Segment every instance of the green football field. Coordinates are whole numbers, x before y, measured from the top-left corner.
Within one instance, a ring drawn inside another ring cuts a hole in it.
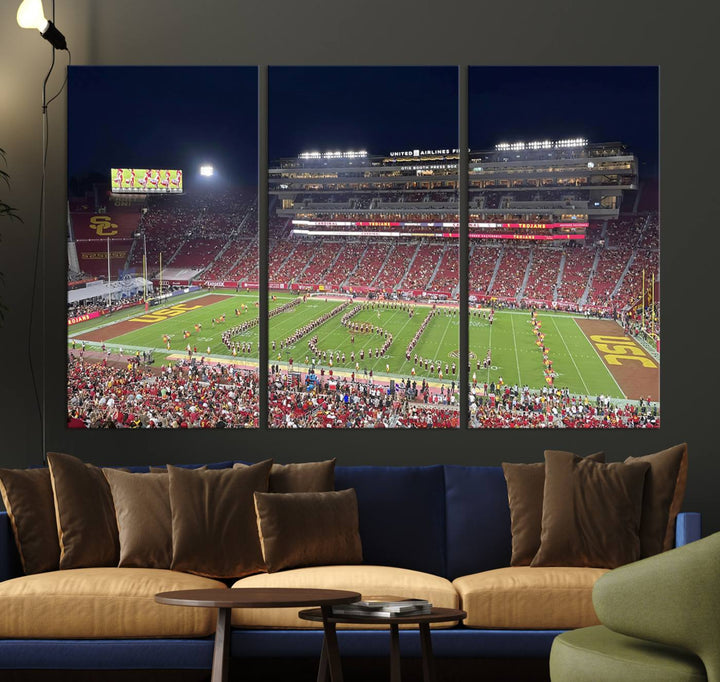
[[[374,375],[386,375],[397,380],[409,378],[414,367],[416,377],[438,379],[437,366],[441,364],[444,380],[448,383],[459,378],[459,316],[455,309],[439,308],[439,313],[432,317],[407,362],[404,351],[432,308],[417,304],[413,317],[405,309],[371,305],[352,316],[352,322],[380,327],[382,331],[360,332],[352,333],[339,321],[357,302],[353,302],[341,313],[330,318],[286,348],[280,349],[281,341],[340,305],[342,301],[309,296],[306,301],[269,319],[269,361],[286,367],[291,357],[295,369],[306,370],[313,356],[307,345],[311,337],[317,335],[318,351],[345,353],[345,363],[333,361],[335,371],[352,371],[358,362],[360,373],[372,370]],[[152,307],[146,316],[141,309],[124,311],[69,327],[69,344],[74,337],[77,346],[91,331],[95,340],[87,343],[90,350],[100,350],[101,340],[112,353],[119,351],[154,350],[156,364],[162,363],[168,355],[186,354],[187,345],[197,349],[197,354],[222,359],[232,358],[220,335],[235,325],[257,318],[257,293],[223,293],[222,301],[204,305],[202,299],[208,291],[170,299],[164,308]],[[543,359],[527,311],[495,311],[492,326],[482,312],[471,314],[469,321],[470,377],[474,374],[479,384],[499,381],[537,389],[546,386]],[[569,388],[571,393],[592,396],[602,394],[617,398],[623,398],[621,390],[571,315],[547,312],[539,315],[556,378],[555,386]],[[237,343],[252,343],[251,352],[239,353],[237,359],[258,362],[258,327],[254,326],[242,335],[233,337]],[[385,341],[384,330],[393,335],[393,342],[384,357],[375,357],[375,352]],[[271,311],[296,297],[277,293],[268,306]],[[428,360],[428,370],[413,361],[414,354]],[[491,366],[484,370],[481,365],[489,348],[491,352]],[[120,321],[132,329],[119,334],[114,324]],[[170,336],[170,351],[165,348],[163,335]],[[329,369],[329,363],[319,360],[317,365]],[[225,313],[225,322],[212,323]],[[190,331],[190,338],[184,338],[182,331]],[[452,362],[456,364],[456,374],[452,374]],[[364,352],[364,361],[359,359],[361,348]],[[355,363],[351,359],[351,351],[356,353]],[[236,317],[235,309],[243,310]]]

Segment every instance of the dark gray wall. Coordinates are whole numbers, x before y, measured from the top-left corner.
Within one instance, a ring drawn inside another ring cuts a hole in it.
[[[544,448],[566,448],[582,453],[605,449],[611,461],[688,441],[691,467],[685,508],[703,512],[706,532],[720,530],[720,506],[716,502],[720,460],[713,445],[716,440],[716,370],[713,338],[706,327],[717,311],[711,300],[717,275],[717,225],[710,207],[717,209],[717,77],[710,65],[716,63],[717,5],[694,3],[671,5],[645,1],[592,3],[525,0],[511,2],[347,0],[273,0],[262,2],[227,0],[121,0],[58,0],[56,23],[69,40],[75,64],[109,65],[340,64],[347,65],[416,64],[661,65],[662,278],[663,312],[662,429],[658,431],[518,432],[336,432],[69,431],[65,429],[64,358],[66,119],[64,95],[50,109],[47,259],[37,296],[45,295],[45,323],[39,301],[32,326],[31,349],[39,356],[45,349],[47,390],[47,448],[69,452],[92,461],[107,463],[173,462],[273,456],[283,461],[337,456],[340,464],[473,463],[540,460]],[[12,182],[10,202],[20,208],[24,225],[3,225],[0,269],[7,274],[2,296],[11,308],[0,337],[3,356],[0,400],[0,465],[19,466],[41,462],[41,432],[27,355],[33,256],[37,231],[41,149],[41,83],[50,62],[50,48],[35,32],[18,29],[14,18],[18,0],[7,0],[0,11],[0,146],[7,149]],[[112,102],[97,102],[98,116],[109,112]],[[61,67],[49,89],[52,93],[60,86]],[[66,55],[58,52],[58,66],[65,66]]]

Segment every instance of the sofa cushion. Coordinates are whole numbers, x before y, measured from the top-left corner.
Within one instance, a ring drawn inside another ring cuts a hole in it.
[[[119,541],[117,525],[110,487],[100,468],[86,463],[71,455],[51,452],[47,455],[53,491],[60,549],[59,568],[64,569],[107,566],[117,566],[119,558]]]
[[[339,491],[288,493],[266,493],[258,492],[254,494],[257,523],[264,561],[269,572],[295,567],[362,563],[362,548],[358,528],[358,513],[356,496],[353,489]]]
[[[540,546],[545,475],[545,463],[507,463],[503,462],[502,466],[507,484],[511,518],[512,540],[512,551],[511,566],[530,565]],[[605,462],[604,451],[588,455],[588,459],[600,462]]]
[[[221,582],[169,570],[107,567],[63,570],[12,579],[0,583],[0,637],[45,639],[64,638],[108,638],[187,637],[206,636],[214,632],[217,613],[212,609],[161,605],[154,601],[154,595],[162,591],[226,587]]]
[[[645,483],[642,512],[640,527],[641,557],[648,557],[674,547],[674,535],[676,518],[681,508],[685,493],[688,463],[687,444],[684,443],[655,453],[639,457],[628,457],[625,462],[647,462],[650,466]]]
[[[451,579],[481,571],[509,566],[511,557],[511,523],[506,483],[501,466],[492,467],[445,465],[447,537],[447,576]]]
[[[59,566],[60,549],[59,545],[50,474],[48,468],[35,468],[26,470],[0,469],[0,492],[11,522],[13,532],[24,572],[28,574],[57,570]]]
[[[399,597],[428,599],[434,606],[457,608],[458,596],[451,583],[445,578],[407,569],[370,565],[354,565],[350,566],[329,566],[300,568],[269,574],[260,574],[244,578],[234,584],[235,588],[245,587],[260,588],[267,587],[341,589],[359,592],[365,598],[383,595],[394,595]],[[232,619],[233,625],[247,627],[317,628],[319,624],[302,620],[297,616],[298,608],[280,608],[276,609],[234,609]],[[370,625],[339,625],[338,628],[370,628]],[[454,623],[437,625],[447,627]]]
[[[357,496],[364,561],[368,564],[394,566],[445,576],[445,490],[443,466],[415,467],[354,466],[350,467],[335,467],[335,484],[337,489],[354,488]]]
[[[257,527],[253,495],[255,491],[266,492],[272,459],[242,469],[192,470],[169,466],[169,490],[172,515],[172,540],[173,552],[172,569],[212,578],[236,578],[265,570]]]
[[[546,464],[541,539],[540,547],[530,566],[568,566],[614,568],[640,558],[640,542],[639,533],[645,476],[650,465],[644,462],[602,464],[567,452],[545,451]]]
[[[105,469],[104,474],[110,485],[115,509],[119,533],[120,550],[119,567],[157,568],[169,569],[172,562],[172,519],[169,494],[169,477],[167,473],[135,474],[117,470]]]
[[[468,615],[464,622],[465,626],[476,628],[559,629],[582,627],[599,623],[592,604],[592,589],[596,580],[607,571],[606,569],[569,567],[540,568],[524,567],[508,567],[461,577],[452,582],[459,595],[461,607]]]

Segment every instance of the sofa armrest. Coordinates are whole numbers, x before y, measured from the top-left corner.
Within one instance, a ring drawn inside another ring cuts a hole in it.
[[[697,512],[682,512],[677,515],[676,524],[676,531],[675,542],[677,548],[700,539],[702,537],[701,532],[701,514]]]
[[[593,589],[593,602],[598,618],[608,628],[619,633],[689,650],[701,658],[706,668],[709,682],[720,682],[720,552],[720,532],[686,545],[613,570],[598,579]]]
[[[0,511],[0,581],[2,581],[23,575],[21,564],[15,541],[10,519],[6,511]]]

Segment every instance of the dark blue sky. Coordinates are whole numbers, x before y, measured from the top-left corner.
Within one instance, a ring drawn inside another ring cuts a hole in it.
[[[215,165],[220,177],[235,183],[257,185],[257,69],[253,67],[86,67],[70,67],[68,83],[68,149],[69,177],[84,175],[91,172],[109,173],[111,167],[159,168],[182,169],[187,180],[192,178],[201,163],[208,162]]]
[[[469,71],[470,146],[474,149],[492,148],[499,142],[525,141],[582,137],[592,142],[621,141],[638,156],[641,166],[649,174],[656,172],[658,160],[659,104],[657,67],[618,67],[570,66],[566,67],[471,67]]]
[[[457,147],[458,97],[458,78],[457,67],[270,67],[269,72],[269,159],[296,155],[304,151],[353,150],[365,149],[371,154],[383,154],[396,150]]]
[[[189,180],[202,162],[214,163],[223,178],[244,184],[256,183],[257,75],[256,67],[80,67],[71,67],[69,81],[69,176],[81,176],[91,172],[109,173],[109,167],[182,168]],[[416,148],[457,148],[457,69],[453,67],[287,67],[269,67],[269,160],[309,151],[366,149],[371,155]],[[582,136],[593,142],[622,141],[638,156],[645,175],[655,175],[658,155],[658,72],[656,67],[476,67],[470,67],[470,148],[491,149],[497,142]]]

